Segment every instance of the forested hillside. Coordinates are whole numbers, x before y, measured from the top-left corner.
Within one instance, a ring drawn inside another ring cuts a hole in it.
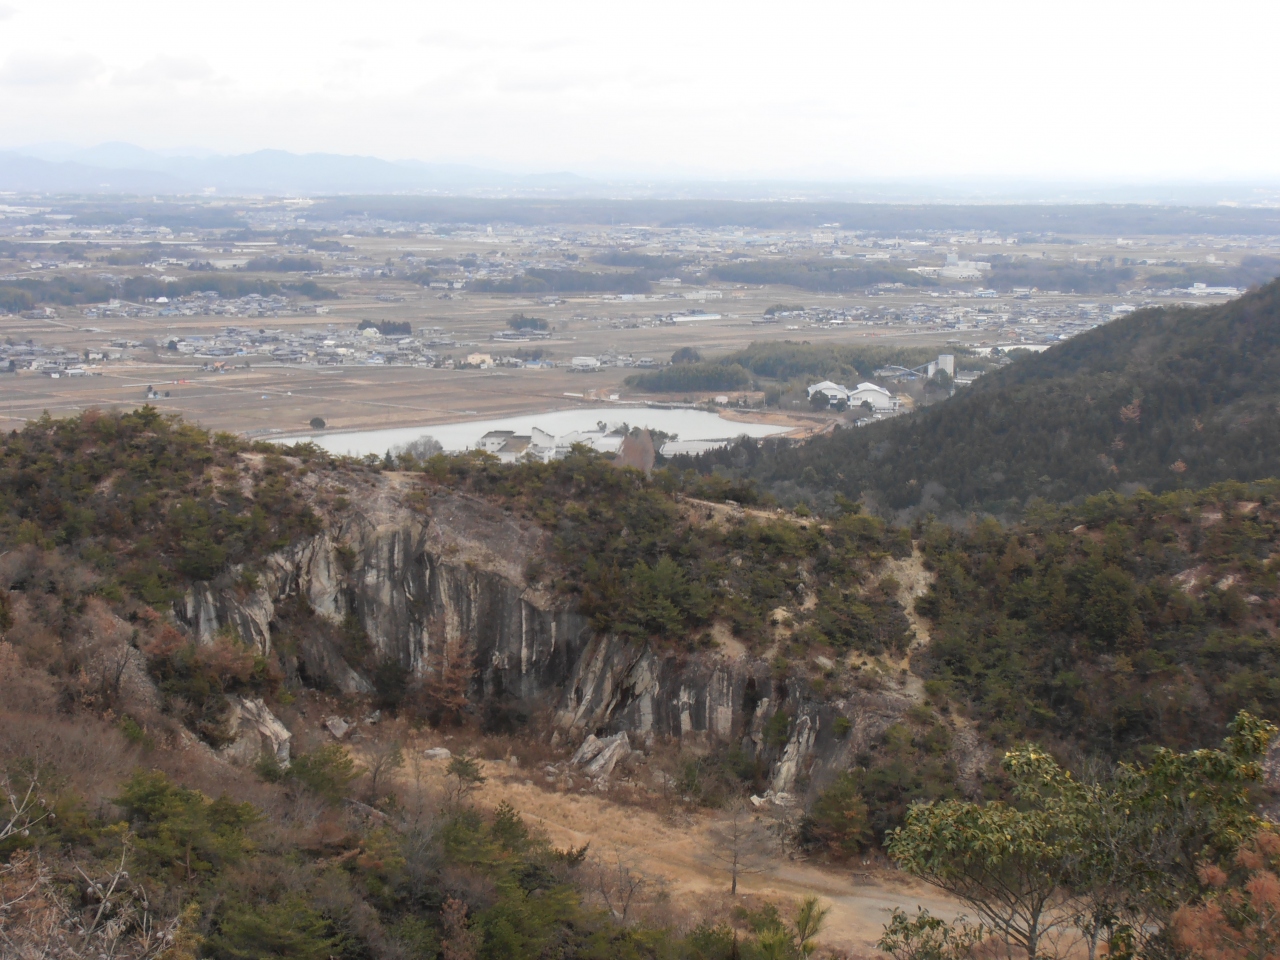
[[[977,520],[958,530],[934,521],[921,525],[919,543],[936,581],[916,608],[932,622],[933,641],[915,663],[934,697],[965,705],[996,743],[1011,744],[1029,739],[1065,745],[1072,754],[1128,758],[1158,746],[1206,746],[1222,736],[1231,717],[1242,709],[1280,721],[1280,643],[1276,639],[1280,608],[1280,481],[1225,483],[1202,491],[1092,497],[1076,508],[1039,508],[1014,527]]]
[[[1206,308],[1175,307],[1143,310],[987,375],[952,398],[913,415],[796,444],[782,442],[748,443],[706,456],[703,469],[719,466],[753,478],[765,485],[798,484],[802,494],[864,496],[886,509],[921,507],[937,512],[980,510],[1005,515],[1022,510],[1033,497],[1060,502],[1110,489],[1188,490],[1224,480],[1247,480],[1280,475],[1280,423],[1275,414],[1280,395],[1280,281],[1224,305]]]

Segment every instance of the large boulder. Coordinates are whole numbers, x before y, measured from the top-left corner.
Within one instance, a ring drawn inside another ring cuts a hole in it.
[[[584,773],[592,777],[609,777],[617,763],[630,755],[631,749],[629,738],[624,731],[609,737],[602,739],[590,734],[571,758],[570,765],[582,767]]]
[[[262,699],[231,696],[229,714],[225,725],[235,740],[219,751],[220,755],[231,762],[243,765],[253,765],[265,754],[269,756],[282,767],[287,767],[291,759],[291,733],[266,705]]]

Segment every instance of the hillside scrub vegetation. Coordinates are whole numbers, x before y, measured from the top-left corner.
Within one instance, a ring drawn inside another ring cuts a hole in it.
[[[89,563],[106,579],[100,589],[107,598],[121,596],[124,590],[150,604],[174,600],[185,581],[211,579],[231,564],[251,564],[294,539],[320,531],[320,519],[290,481],[298,467],[269,444],[254,447],[227,434],[213,435],[147,406],[125,414],[90,411],[77,418],[56,420],[46,416],[0,439],[0,537],[13,546],[65,548]],[[239,455],[255,449],[262,469],[252,472]]]
[[[1073,743],[1085,751],[1123,757],[1147,744],[1192,745],[1216,735],[1240,708],[1280,722],[1280,697],[1273,689],[1276,576],[1272,559],[1280,526],[1275,483],[1221,485],[1200,491],[1096,497],[1075,508],[1040,506],[1011,528],[987,520],[957,527],[931,522],[896,529],[849,503],[823,521],[777,517],[756,508],[730,523],[709,522],[697,500],[758,504],[754,487],[719,476],[659,469],[650,480],[585,450],[557,462],[502,465],[480,453],[451,457],[425,450],[398,452],[399,466],[421,472],[424,495],[455,488],[498,501],[552,533],[552,548],[537,576],[580,606],[599,628],[645,641],[696,648],[718,620],[752,648],[774,642],[781,607],[794,651],[902,652],[909,634],[898,599],[871,576],[880,559],[910,555],[913,535],[936,579],[916,608],[933,623],[933,643],[913,661],[938,696],[965,705],[998,743],[1032,736]],[[38,420],[0,440],[0,536],[14,548],[52,551],[88,565],[98,597],[163,605],[182,595],[188,585],[238,566],[247,585],[268,553],[325,528],[325,511],[300,483],[311,470],[367,472],[368,464],[339,462],[310,447],[286,449],[211,434],[145,407],[128,414],[87,413],[73,420]],[[165,682],[182,683],[183,660],[171,657]]]
[[[296,602],[281,602],[269,654],[227,629],[199,646],[168,612],[192,583],[229,574],[250,593],[270,553],[339,526],[350,489],[393,469],[407,508],[429,516],[433,499],[474,497],[546,532],[549,548],[524,570],[524,580],[573,604],[599,629],[676,659],[712,649],[725,628],[783,684],[826,709],[885,682],[881,667],[894,660],[905,692],[918,674],[924,687],[899,718],[848,745],[832,778],[811,784],[793,839],[811,853],[842,862],[881,845],[906,868],[971,903],[984,931],[904,917],[891,921],[885,947],[904,960],[954,950],[956,960],[990,936],[1034,956],[1049,956],[1058,929],[1125,956],[1164,956],[1162,944],[1201,944],[1218,935],[1256,939],[1275,847],[1254,818],[1266,794],[1259,764],[1280,717],[1277,655],[1280,481],[1226,482],[1198,490],[1096,495],[1071,506],[1033,502],[1018,523],[920,521],[898,528],[840,495],[822,517],[777,513],[767,495],[730,471],[628,470],[583,447],[559,461],[505,465],[480,452],[448,457],[429,444],[362,460],[333,457],[310,445],[279,447],[212,433],[149,408],[35,421],[0,439],[0,747],[1,799],[26,835],[0,836],[0,897],[15,901],[0,923],[11,944],[65,937],[67,957],[113,951],[115,956],[286,957],[585,957],[702,958],[805,956],[813,915],[746,910],[730,924],[678,929],[660,914],[625,920],[599,908],[580,872],[586,851],[556,849],[511,807],[486,812],[469,805],[467,784],[486,774],[478,760],[457,752],[453,793],[427,797],[397,772],[407,761],[391,729],[359,754],[329,740],[302,743],[287,767],[267,755],[251,773],[224,765],[210,753],[231,743],[232,702],[259,698],[297,725],[304,682],[292,654],[309,630],[373,680],[360,709],[442,725],[484,724],[468,706],[466,668],[438,676],[429,713],[407,710],[411,677],[374,661],[358,617],[331,624]],[[720,806],[767,787],[770,763],[792,738],[794,709],[765,716],[758,755],[738,746],[683,756],[666,784],[691,806]],[[912,610],[926,621],[931,642],[917,647],[889,562],[916,557],[933,576]],[[1008,750],[1002,767],[960,771],[954,744],[965,735]],[[1017,876],[1017,918],[991,901],[991,885]],[[841,711],[824,737],[853,740],[854,722]]]
[[[715,619],[727,620],[736,635],[753,644],[772,638],[771,611],[784,606],[792,609],[797,638],[839,650],[901,650],[906,640],[906,619],[896,600],[866,589],[867,573],[879,559],[911,553],[906,531],[893,531],[881,521],[852,511],[827,525],[754,516],[726,526],[699,521],[696,506],[683,510],[673,494],[719,500],[754,497],[750,488],[658,470],[650,481],[586,450],[576,450],[560,461],[503,466],[482,455],[434,458],[424,466],[432,481],[508,502],[520,513],[554,533],[553,558],[563,570],[554,585],[574,597],[599,630],[666,643],[696,643]],[[816,589],[819,599],[812,612],[800,612],[800,600]]]
[[[678,927],[663,910],[621,921],[600,907],[590,878],[579,873],[587,850],[557,850],[511,807],[485,812],[470,805],[464,790],[438,796],[391,772],[406,762],[393,739],[368,745],[358,757],[339,743],[310,741],[285,768],[265,755],[253,773],[227,765],[207,751],[229,743],[225,708],[230,697],[261,698],[296,725],[303,714],[289,709],[302,691],[274,656],[261,656],[230,630],[199,646],[164,613],[179,586],[209,569],[180,566],[193,548],[203,564],[211,543],[251,570],[264,551],[310,532],[322,517],[290,509],[305,470],[373,473],[372,464],[332,460],[308,447],[276,451],[216,436],[146,410],[38,422],[7,438],[0,480],[6,512],[0,530],[0,730],[0,804],[10,805],[0,820],[0,943],[6,956],[53,949],[58,956],[253,958],[537,958],[720,958],[797,956],[813,934],[812,909],[804,917],[746,911],[730,923]],[[521,491],[552,496],[560,482],[593,510],[608,502],[636,529],[654,569],[627,616],[663,619],[642,603],[680,578],[653,543],[660,520],[679,522],[670,495],[648,489],[640,475],[583,452],[563,472],[534,472],[503,492],[514,505]],[[154,605],[143,597],[151,585],[125,573],[143,560],[137,544],[149,544],[154,562],[165,570]],[[274,646],[285,656],[304,621],[284,610]],[[457,480],[502,483],[494,464],[481,458]],[[606,560],[626,557],[619,529],[605,525]],[[193,526],[186,500],[197,497],[206,514]],[[590,532],[565,529],[565,538],[587,544]],[[254,517],[259,495],[270,507],[267,518]],[[52,477],[53,487],[27,482],[35,475]],[[587,477],[597,490],[583,498]]]
[[[1157,745],[1181,748],[1207,745],[1221,735],[1231,717],[1243,709],[1269,721],[1280,722],[1277,563],[1280,552],[1280,481],[1250,484],[1226,483],[1196,492],[1094,496],[1077,508],[1037,507],[1021,524],[1005,528],[989,518],[958,529],[934,522],[919,526],[919,543],[935,582],[915,608],[932,621],[932,645],[919,656],[917,668],[932,693],[966,705],[996,744],[1031,738],[1068,745],[1082,754],[1125,758],[1139,756]]]
[[[525,960],[552,956],[585,960],[728,960],[738,958],[798,957],[818,927],[803,907],[793,922],[773,908],[760,916],[747,911],[733,923],[676,926],[663,911],[638,911],[625,924],[600,907],[583,864],[588,849],[558,849],[508,804],[491,811],[420,788],[410,777],[396,782],[374,808],[351,801],[352,783],[301,775],[276,785],[208,758],[194,759],[167,745],[133,746],[108,720],[82,708],[59,718],[0,711],[5,724],[22,723],[22,735],[0,743],[0,781],[7,803],[0,825],[0,949],[6,957],[247,960],[410,960]],[[324,749],[352,763],[344,748],[336,744]]]
[[[614,467],[606,457],[579,449],[561,461],[504,466],[480,453],[454,457],[406,450],[397,454],[401,467],[422,470],[429,487],[464,489],[508,504],[554,533],[555,587],[576,599],[600,629],[664,643],[693,642],[717,619],[726,619],[738,635],[752,643],[771,637],[770,610],[793,607],[797,636],[839,650],[900,649],[906,620],[895,598],[882,596],[863,582],[878,559],[910,553],[909,535],[855,509],[826,525],[757,516],[724,526],[703,522],[677,502],[677,494],[752,502],[753,489],[709,478],[660,471],[652,478]],[[312,446],[282,448],[207,432],[145,406],[125,414],[91,411],[72,419],[43,418],[0,440],[0,536],[13,545],[63,551],[94,569],[100,595],[112,600],[129,596],[150,604],[173,602],[192,581],[206,581],[235,566],[247,585],[267,555],[324,529],[326,521],[299,481],[314,469],[362,472],[376,467],[335,460]],[[811,592],[818,602],[802,614],[798,608]]]
[[[666,649],[696,650],[711,645],[711,627],[722,622],[749,647],[760,649],[783,636],[791,653],[902,653],[910,635],[898,597],[882,589],[871,573],[882,560],[911,553],[909,533],[851,509],[831,523],[800,522],[761,511],[718,524],[697,500],[755,502],[752,488],[713,478],[658,470],[650,480],[585,449],[557,462],[502,465],[480,452],[451,458],[428,445],[367,462],[334,459],[311,445],[282,448],[207,432],[146,406],[130,413],[89,412],[68,420],[43,418],[0,440],[0,535],[18,566],[6,577],[4,596],[37,597],[43,571],[71,566],[84,593],[137,619],[140,610],[172,607],[193,584],[233,573],[238,590],[254,591],[268,555],[338,523],[349,506],[344,485],[390,465],[418,473],[406,505],[427,510],[431,496],[461,490],[495,501],[552,533],[551,550],[526,572],[588,615],[596,628]],[[184,634],[164,631],[138,645],[168,711],[212,746],[222,746],[229,695],[262,696],[296,679],[297,663],[288,652],[302,631],[320,631],[352,666],[369,672],[391,705],[401,700],[405,678],[368,661],[368,643],[358,622],[336,626],[285,604],[278,617],[280,658],[265,659],[231,635],[198,650]],[[314,488],[312,473],[326,478],[323,489]]]

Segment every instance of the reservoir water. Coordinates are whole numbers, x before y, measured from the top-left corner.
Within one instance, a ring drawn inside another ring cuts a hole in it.
[[[425,436],[432,436],[450,453],[474,448],[480,437],[491,430],[512,430],[519,434],[528,433],[534,426],[559,437],[574,431],[595,430],[601,421],[612,429],[623,424],[661,431],[678,436],[680,441],[696,441],[699,448],[706,449],[712,441],[726,442],[740,436],[765,437],[785,432],[788,428],[769,424],[732,421],[705,410],[609,406],[571,409],[515,417],[341,433],[321,433],[271,438],[275,442],[290,443],[310,440],[335,455],[364,456],[371,453],[381,455],[391,448]]]

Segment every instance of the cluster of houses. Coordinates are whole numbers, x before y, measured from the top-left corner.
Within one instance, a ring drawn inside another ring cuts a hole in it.
[[[87,319],[217,316],[260,318],[328,313],[328,307],[300,303],[282,295],[267,295],[251,294],[238,298],[223,298],[215,291],[205,291],[172,298],[162,296],[139,303],[116,299],[82,308],[81,313]]]
[[[101,375],[100,369],[85,366],[86,361],[100,361],[105,358],[103,352],[86,350],[81,354],[65,348],[54,346],[46,346],[29,340],[24,343],[0,343],[0,372],[11,373],[30,370],[53,378]]]

